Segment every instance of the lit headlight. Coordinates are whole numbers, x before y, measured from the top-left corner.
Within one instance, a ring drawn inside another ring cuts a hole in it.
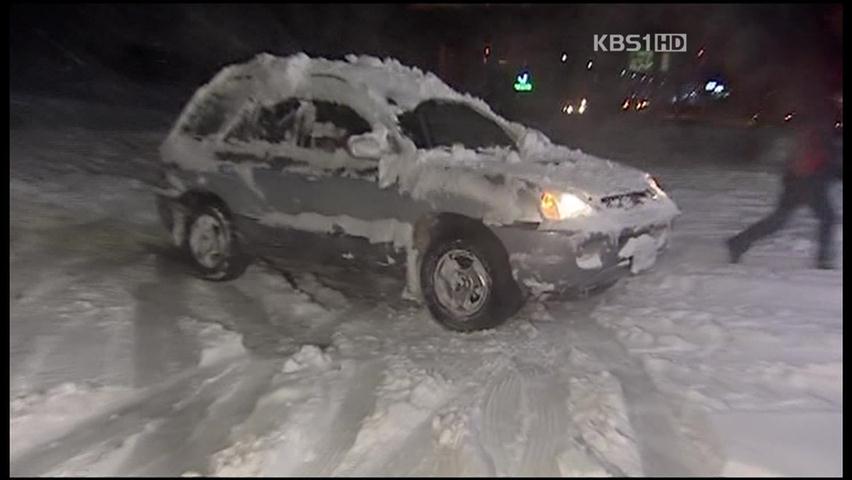
[[[653,191],[656,195],[664,197],[669,197],[663,190],[658,183],[655,178],[648,174],[646,174],[646,179],[649,185]]]
[[[557,193],[545,192],[541,194],[540,205],[540,210],[543,217],[548,220],[553,220],[557,221],[592,214],[592,208],[584,201],[575,195],[568,193]]]

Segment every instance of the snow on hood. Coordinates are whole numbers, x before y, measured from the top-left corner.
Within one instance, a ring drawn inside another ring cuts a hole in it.
[[[380,177],[386,186],[398,181],[403,189],[416,195],[433,189],[454,190],[467,195],[476,195],[478,182],[484,185],[479,193],[493,205],[501,207],[506,214],[502,217],[517,217],[516,212],[509,212],[504,209],[517,199],[523,189],[534,191],[549,190],[575,193],[595,199],[610,195],[645,191],[649,186],[645,172],[553,143],[543,133],[527,128],[518,143],[518,150],[502,147],[473,150],[458,146],[411,152],[402,155],[384,158],[380,168]],[[435,178],[435,170],[445,172],[439,178],[426,179],[427,173]]]
[[[552,143],[543,133],[527,128],[518,145],[523,166],[518,166],[512,161],[507,162],[507,173],[532,181],[544,188],[560,188],[569,187],[597,197],[645,190],[649,187],[644,172],[621,164],[585,153],[578,149],[573,149]]]

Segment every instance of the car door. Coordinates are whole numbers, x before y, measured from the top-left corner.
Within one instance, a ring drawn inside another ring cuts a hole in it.
[[[351,137],[372,132],[372,126],[352,108],[336,101],[294,97],[248,112],[225,139],[223,155],[233,160],[262,161],[252,172],[251,182],[264,197],[263,210],[254,215],[253,237],[260,241],[266,254],[276,257],[297,256],[306,263],[342,265],[379,270],[393,270],[402,267],[405,221],[411,214],[399,206],[401,198],[395,188],[378,188],[378,158],[356,158],[348,151],[347,142]]]
[[[218,169],[219,176],[226,176],[237,182],[240,189],[251,192],[251,201],[245,200],[247,196],[243,195],[239,205],[230,205],[231,209],[242,216],[256,220],[271,208],[270,202],[279,201],[274,196],[270,199],[267,182],[257,182],[270,176],[270,171],[278,169],[281,165],[270,158],[270,144],[296,145],[298,127],[297,120],[302,103],[294,98],[288,98],[266,106],[250,98],[229,124],[224,127],[216,148],[215,155],[219,162]]]
[[[357,268],[371,270],[396,270],[404,265],[404,249],[414,218],[425,208],[400,195],[395,187],[383,189],[378,186],[379,158],[357,158],[347,147],[350,138],[372,133],[372,126],[351,107],[331,100],[313,99],[311,113],[301,125],[301,141],[293,155],[296,160],[303,161],[307,167],[299,170],[301,174],[288,179],[288,200],[277,203],[287,209],[287,220],[296,217],[298,224],[307,223],[331,233],[322,243],[336,253],[336,258],[326,257],[326,261],[333,261]]]

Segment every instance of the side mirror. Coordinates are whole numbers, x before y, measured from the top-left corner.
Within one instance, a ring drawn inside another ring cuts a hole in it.
[[[383,153],[385,149],[382,144],[376,136],[370,133],[352,136],[347,140],[347,150],[351,157],[369,159],[379,159]]]

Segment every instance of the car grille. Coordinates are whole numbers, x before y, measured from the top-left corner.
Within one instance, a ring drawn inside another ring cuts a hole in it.
[[[602,204],[607,208],[629,209],[641,205],[653,196],[653,192],[649,190],[637,192],[632,192],[624,194],[613,195],[601,198]]]

